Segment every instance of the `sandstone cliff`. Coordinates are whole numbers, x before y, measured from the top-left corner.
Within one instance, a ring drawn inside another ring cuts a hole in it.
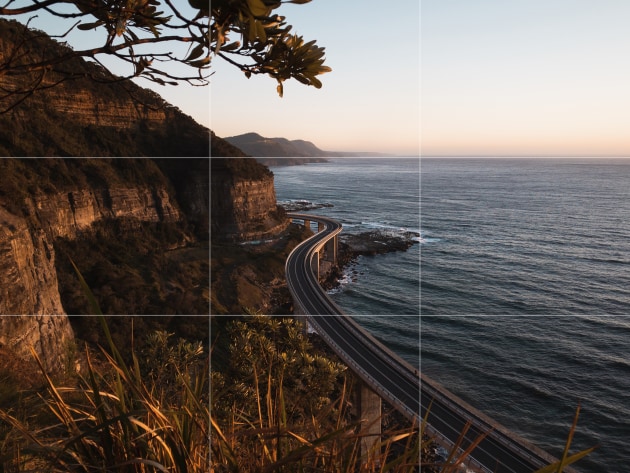
[[[26,219],[12,214],[0,206],[0,274],[2,274],[2,284],[0,284],[0,314],[64,314],[58,290],[58,285],[55,267],[55,254],[52,243],[52,235],[45,232],[41,229],[36,230],[28,225]]]
[[[200,220],[207,219],[207,198],[200,195],[204,186],[198,183],[192,186],[193,194],[177,193],[172,182],[168,180],[152,160],[92,160],[26,159],[22,160],[0,160],[0,171],[4,179],[0,184],[0,272],[3,276],[0,288],[0,314],[64,314],[58,287],[56,256],[56,247],[62,240],[69,241],[79,239],[88,243],[92,240],[122,238],[116,231],[134,234],[134,228],[143,223],[166,224],[171,223],[183,228],[187,225],[188,218],[179,202],[183,202],[188,214]],[[199,167],[207,166],[207,160],[186,160],[180,163],[176,158],[171,165],[188,167],[185,173],[197,173]],[[193,237],[183,233],[178,237],[182,244]],[[205,177],[199,174],[199,181]]]
[[[109,218],[132,218],[141,221],[155,222],[162,221],[176,221],[182,218],[176,203],[172,202],[167,190],[163,187],[144,187],[112,186],[99,188],[80,188],[49,195],[36,195],[26,199],[25,204],[29,214],[35,216],[43,229],[53,237],[74,238],[83,231],[88,231],[92,224],[98,220]]]
[[[223,159],[217,158],[212,160],[211,177],[212,181],[211,190],[211,212],[212,238],[219,240],[223,239],[241,241],[263,239],[279,234],[287,228],[289,222],[283,209],[277,205],[274,184],[273,174],[268,169],[251,158],[235,158]]]
[[[208,251],[193,241],[208,240],[208,214],[209,164],[207,159],[165,160],[157,164],[154,160],[60,159],[2,159],[0,165],[0,315],[0,349],[26,359],[31,357],[29,347],[33,346],[49,370],[59,371],[68,366],[73,334],[66,313],[65,300],[72,302],[78,297],[85,297],[69,264],[70,255],[78,264],[106,314],[136,314],[150,299],[147,292],[155,296],[154,307],[163,307],[166,314],[192,307],[201,307],[198,313],[208,314]],[[200,277],[187,284],[180,279],[168,277],[168,271],[190,278],[195,264]],[[150,260],[152,249],[165,269],[143,266],[145,260]],[[117,254],[97,254],[109,242],[117,243]],[[165,279],[148,282],[140,276],[144,273],[151,275],[157,272]],[[196,227],[197,237],[190,230],[192,221],[205,222],[205,239],[202,226]],[[118,305],[113,308],[105,296],[107,291]],[[102,277],[104,282],[101,286],[94,275]],[[124,295],[129,286],[136,292]],[[67,295],[68,288],[80,295]],[[169,294],[164,294],[163,287],[168,284]],[[102,260],[112,262],[109,268]]]

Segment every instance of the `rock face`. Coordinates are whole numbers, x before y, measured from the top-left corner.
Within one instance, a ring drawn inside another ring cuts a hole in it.
[[[232,158],[228,159],[212,159],[211,180],[211,212],[212,238],[243,241],[262,239],[275,235],[285,230],[289,224],[284,210],[277,205],[274,184],[273,174],[265,167],[250,158]]]
[[[184,222],[186,217],[175,197],[173,186],[151,160],[120,160],[2,159],[0,163],[0,174],[3,178],[0,184],[0,315],[0,348],[11,350],[21,357],[30,357],[29,347],[33,346],[49,369],[56,372],[67,365],[68,346],[73,340],[72,330],[61,302],[55,262],[55,242],[58,237],[68,240],[93,238],[93,225],[98,222],[128,221],[127,228],[133,231],[134,222]],[[207,202],[207,197],[196,205],[194,215],[200,219]],[[190,199],[200,198],[197,191]]]
[[[0,207],[0,272],[3,276],[0,288],[0,314],[64,314],[58,290],[55,266],[55,257],[50,234],[46,234],[42,229],[36,230],[28,227],[26,219],[15,216]],[[0,337],[4,333],[0,329]]]
[[[67,316],[37,315],[39,316],[0,316],[0,348],[8,349],[19,357],[31,359],[30,347],[34,348],[46,368],[53,372],[63,371],[69,361],[68,357],[72,351],[71,347],[74,342],[74,335]]]
[[[59,297],[55,267],[55,254],[52,243],[58,237],[73,239],[90,231],[92,224],[99,220],[124,218],[141,222],[180,221],[183,217],[176,202],[173,202],[164,182],[153,185],[109,182],[81,188],[69,187],[60,192],[46,193],[39,191],[28,195],[17,206],[7,198],[0,199],[0,267],[4,276],[0,292],[0,314],[64,314]],[[6,210],[8,204],[21,209],[22,215]],[[111,171],[105,164],[101,164],[102,172]],[[36,169],[36,164],[29,163],[29,170]]]
[[[54,237],[74,238],[83,231],[88,229],[95,221],[105,218],[129,217],[142,221],[154,222],[163,221],[178,221],[181,217],[180,211],[171,200],[167,190],[163,188],[133,187],[112,187],[110,188],[100,188],[78,189],[51,195],[38,195],[27,200],[26,204],[29,210],[36,215],[42,226]]]
[[[52,242],[56,237],[74,238],[89,230],[93,223],[104,218],[128,217],[141,221],[175,221],[181,218],[180,212],[170,201],[168,193],[163,189],[112,188],[108,189],[84,189],[52,195],[41,195],[33,197],[26,205],[36,216],[41,226],[36,228],[28,224],[27,219],[12,215],[0,206],[0,267],[4,275],[0,295],[0,314],[65,314],[59,298],[55,265],[55,254]]]

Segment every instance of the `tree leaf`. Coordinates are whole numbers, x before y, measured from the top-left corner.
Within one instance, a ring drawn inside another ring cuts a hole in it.
[[[266,16],[269,10],[267,6],[260,0],[247,0],[248,7],[254,17]]]
[[[200,44],[199,44],[192,50],[186,61],[191,61],[195,59],[196,59],[202,55],[204,51],[204,45]]]
[[[92,23],[84,23],[77,26],[78,29],[83,30],[90,30],[95,28],[103,24],[104,24],[104,22],[100,20],[99,21]]]

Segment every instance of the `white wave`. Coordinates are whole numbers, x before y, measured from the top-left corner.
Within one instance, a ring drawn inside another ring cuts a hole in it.
[[[327,294],[336,294],[340,292],[343,292],[348,285],[356,281],[357,273],[354,265],[352,265],[346,268],[345,268],[343,272],[342,277],[337,280],[339,284],[335,287],[327,291]]]
[[[424,230],[419,230],[419,237],[417,238],[412,238],[416,241],[418,241],[422,244],[431,243],[435,243],[441,241],[441,239],[440,238],[428,237],[427,234],[428,232]]]

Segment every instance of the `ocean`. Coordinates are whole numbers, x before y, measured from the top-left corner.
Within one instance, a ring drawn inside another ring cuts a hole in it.
[[[423,159],[421,165],[421,370],[486,414],[552,454],[560,456],[577,406],[582,405],[572,452],[599,444],[598,450],[574,465],[582,473],[625,473],[630,471],[630,266],[630,159],[481,159]]]
[[[420,188],[419,159],[379,158],[330,158],[329,162],[285,167],[271,167],[275,177],[276,198],[280,203],[303,200],[316,204],[332,204],[332,207],[319,208],[308,212],[338,219],[343,224],[343,233],[358,233],[378,229],[393,233],[420,232],[419,197]],[[330,292],[330,297],[349,315],[418,315],[420,310],[419,275],[419,262],[420,244],[414,244],[405,252],[397,252],[373,256],[359,257],[357,264],[346,269],[340,287]]]

